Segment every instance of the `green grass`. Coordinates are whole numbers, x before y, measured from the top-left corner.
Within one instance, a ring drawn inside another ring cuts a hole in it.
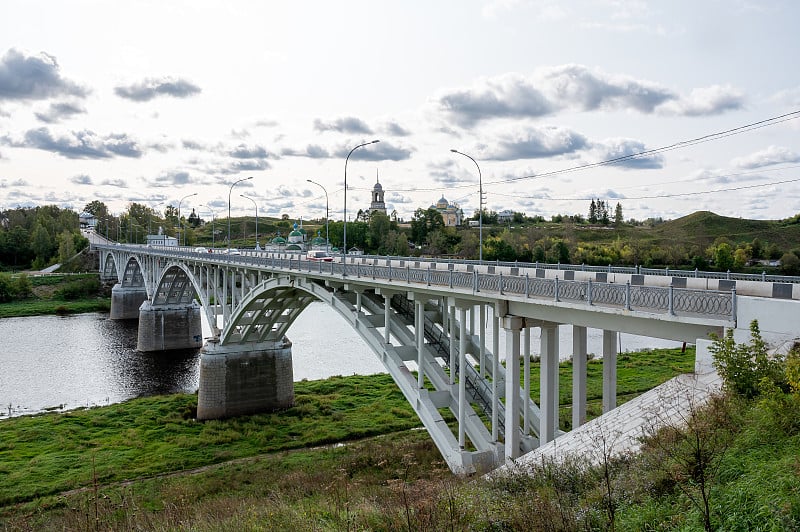
[[[85,274],[76,274],[29,276],[28,278],[32,287],[32,296],[27,298],[4,303],[0,303],[0,318],[33,316],[40,315],[67,314],[94,312],[106,312],[110,310],[110,299],[106,293],[100,293],[68,300],[57,296],[60,290],[83,281],[97,279],[97,273],[87,273]]]
[[[176,395],[138,399],[105,407],[9,419],[0,423],[0,506],[91,484],[93,478],[106,482],[192,468],[247,456],[355,439],[419,426],[420,422],[388,375],[336,377],[323,381],[302,381],[295,384],[296,405],[288,411],[200,423],[192,419],[196,395]]]
[[[449,472],[426,431],[416,429],[420,424],[388,375],[343,377],[296,383],[297,406],[285,412],[201,423],[190,420],[196,397],[187,395],[140,399],[106,407],[4,420],[0,426],[0,530],[192,529],[197,530],[562,530],[607,528],[602,477],[598,471],[571,467],[541,469],[537,476],[518,475],[499,481],[477,478],[456,478]],[[767,401],[734,401],[730,421],[725,424],[732,438],[710,492],[715,524],[721,530],[800,530],[800,396],[778,395]],[[614,496],[617,501],[616,530],[702,530],[700,514],[676,485],[665,482],[648,445],[642,455],[613,465]],[[683,370],[691,356],[668,350],[620,356],[620,394],[666,377],[652,366],[660,361],[670,371]],[[571,368],[567,362],[562,367],[562,389]],[[590,371],[602,368],[600,364],[590,364]]]
[[[33,316],[38,315],[83,313],[87,312],[108,311],[110,308],[110,299],[98,297],[75,300],[43,299],[34,299],[4,303],[0,304],[0,318]]]
[[[319,381],[295,382],[295,406],[287,411],[200,423],[193,420],[196,395],[176,395],[137,399],[110,406],[9,419],[0,423],[0,505],[47,495],[88,485],[94,476],[102,483],[192,468],[243,457],[362,438],[421,426],[419,421],[390,376],[384,375],[335,377]],[[656,350],[622,357],[618,368],[620,401],[653,387],[689,366],[694,353],[680,354],[679,350]],[[599,402],[601,394],[602,365],[590,362],[587,385],[590,401]],[[565,362],[561,366],[562,405],[569,404],[571,365]],[[538,364],[532,364],[535,385],[531,395],[538,399]],[[562,411],[562,427],[569,424],[569,411]]]

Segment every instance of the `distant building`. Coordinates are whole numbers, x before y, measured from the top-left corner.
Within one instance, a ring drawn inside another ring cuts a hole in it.
[[[290,232],[287,238],[287,244],[285,248],[286,251],[306,251],[306,233],[302,226],[295,223],[293,227],[293,231]]]
[[[162,234],[158,234],[156,235],[146,235],[146,242],[148,246],[178,246],[178,238],[172,237]]]
[[[376,212],[380,212],[384,214],[388,214],[384,200],[384,192],[380,183],[376,175],[376,183],[373,188],[372,193],[372,199],[369,210],[370,215]]]
[[[504,210],[499,212],[497,216],[498,223],[502,224],[511,223],[514,217],[514,211],[508,210]]]
[[[84,213],[79,214],[79,224],[81,229],[93,229],[96,227],[97,221],[96,217],[92,214],[87,212],[82,212]]]
[[[448,202],[448,201],[443,195],[435,205],[431,205],[431,207],[437,210],[442,216],[444,225],[450,227],[459,226],[462,224],[463,216],[463,211],[457,204]]]

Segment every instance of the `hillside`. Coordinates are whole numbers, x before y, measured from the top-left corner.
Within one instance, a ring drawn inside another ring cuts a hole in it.
[[[721,216],[709,211],[699,211],[692,214],[666,222],[655,227],[650,231],[655,239],[665,241],[689,242],[703,246],[711,245],[717,237],[725,237],[734,243],[749,242],[756,238],[764,242],[774,243],[782,248],[790,248],[800,243],[800,224],[788,225],[782,222],[773,220],[753,220]]]

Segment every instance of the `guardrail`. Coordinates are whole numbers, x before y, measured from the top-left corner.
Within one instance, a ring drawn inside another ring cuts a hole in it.
[[[222,253],[203,254],[179,248],[114,245],[97,245],[100,248],[218,263],[244,265],[264,268],[312,273],[323,277],[369,279],[401,284],[465,289],[474,293],[487,292],[520,296],[526,298],[544,298],[559,302],[570,302],[636,311],[644,311],[714,318],[736,322],[736,290],[726,291],[701,290],[586,281],[575,281],[532,277],[528,274],[514,275],[434,269],[430,263],[427,268],[414,267],[402,261],[403,266],[394,267],[390,259],[385,266],[354,261],[346,263],[303,260],[305,256],[246,251],[239,255],[229,255]]]

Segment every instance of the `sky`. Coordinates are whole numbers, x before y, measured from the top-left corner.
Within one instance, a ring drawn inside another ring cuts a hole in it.
[[[625,219],[677,218],[702,210],[749,219],[782,219],[800,213],[800,36],[800,3],[795,0],[571,0],[347,1],[139,0],[1,0],[0,5],[0,209],[52,204],[78,211],[97,199],[119,214],[133,201],[161,211],[169,204],[208,219],[255,214],[308,220],[325,217],[327,200],[331,220],[353,219],[359,209],[368,209],[376,179],[383,187],[388,212],[406,220],[444,197],[471,215],[478,209],[482,187],[485,209],[539,215],[586,214],[593,197],[622,207]]]

